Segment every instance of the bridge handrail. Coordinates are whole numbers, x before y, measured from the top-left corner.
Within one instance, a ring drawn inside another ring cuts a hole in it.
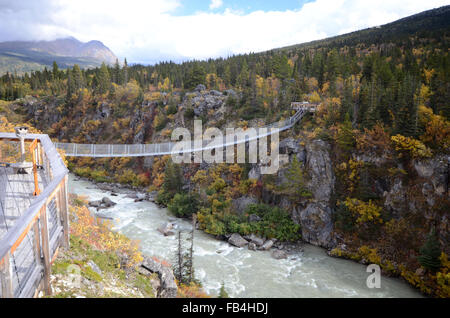
[[[10,257],[19,246],[38,221],[40,225],[41,231],[48,226],[42,223],[44,218],[47,224],[47,205],[58,195],[60,195],[61,204],[64,208],[66,214],[64,220],[65,243],[68,244],[67,191],[68,170],[64,164],[57,150],[48,136],[39,134],[26,134],[25,141],[32,141],[37,139],[41,146],[46,157],[51,180],[39,195],[34,198],[29,207],[22,215],[0,241],[0,277],[8,270],[7,268]],[[41,241],[44,258],[44,265],[47,275],[44,272],[44,279],[49,280],[49,267],[51,255],[50,248],[43,238]],[[4,133],[0,132],[0,140],[20,141],[14,133]],[[2,297],[13,297],[15,292],[11,290],[12,285],[7,288],[9,295],[5,295],[2,290]],[[47,293],[49,293],[49,281],[45,282]],[[48,231],[46,234],[48,239],[49,234]]]

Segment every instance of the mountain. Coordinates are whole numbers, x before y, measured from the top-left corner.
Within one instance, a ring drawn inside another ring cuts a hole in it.
[[[0,74],[8,72],[16,72],[20,74],[26,72],[43,69],[46,67],[51,67],[55,60],[60,68],[65,68],[77,64],[83,68],[90,68],[99,66],[103,62],[108,64],[112,64],[116,61],[116,57],[114,53],[100,41],[90,41],[86,43],[80,41],[70,36],[69,38],[57,39],[53,41],[42,41],[30,42],[22,41],[0,42]]]
[[[437,40],[446,39],[450,30],[450,5],[438,8],[429,10],[397,20],[393,22],[383,25],[369,28],[345,34],[327,38],[322,40],[318,40],[276,49],[273,51],[288,51],[298,49],[305,49],[325,47],[334,47],[355,46],[362,43],[369,44],[379,44],[393,42],[403,42],[414,36],[421,38],[425,38]]]

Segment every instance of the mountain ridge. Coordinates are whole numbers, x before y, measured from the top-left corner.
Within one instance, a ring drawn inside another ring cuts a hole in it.
[[[0,42],[0,73],[12,72],[23,73],[35,70],[43,69],[52,65],[54,60],[61,68],[66,68],[78,64],[83,68],[90,68],[99,66],[103,62],[110,64],[115,63],[117,57],[111,50],[100,41],[94,40],[86,42],[82,42],[72,36],[65,38],[61,38],[51,41],[16,41]]]

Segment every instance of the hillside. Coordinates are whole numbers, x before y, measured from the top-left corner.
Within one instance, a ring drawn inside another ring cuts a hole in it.
[[[300,49],[305,49],[317,47],[331,46],[335,47],[354,46],[361,43],[370,44],[377,44],[393,42],[396,43],[404,41],[413,36],[422,37],[437,40],[444,39],[448,47],[448,39],[450,35],[450,5],[422,12],[387,24],[353,32],[346,34],[325,39],[281,48],[276,50],[285,51]]]
[[[101,42],[97,41],[92,41],[85,43],[81,42],[72,37],[69,38],[59,39],[52,41],[26,42],[0,42],[0,75],[8,72],[21,74],[32,71],[51,67],[55,60],[60,68],[65,68],[70,67],[76,64],[83,68],[91,68],[100,66],[102,62],[109,64],[115,63],[116,57],[112,51]]]

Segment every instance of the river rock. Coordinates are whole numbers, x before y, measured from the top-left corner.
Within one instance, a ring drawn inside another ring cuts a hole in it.
[[[170,236],[175,234],[171,231],[173,228],[173,223],[170,223],[170,222],[165,225],[158,228],[157,230],[165,236]]]
[[[249,241],[259,247],[263,245],[264,243],[264,239],[260,237],[259,237],[252,233],[253,234],[243,237],[248,241]]]
[[[248,249],[251,250],[256,251],[257,249],[257,247],[255,243],[251,242],[248,244]]]
[[[266,241],[265,241],[263,245],[262,245],[260,249],[268,251],[266,250],[269,250],[274,245],[274,241],[272,240],[268,240]]]
[[[111,207],[116,205],[116,203],[112,201],[112,200],[107,197],[103,197],[102,200],[103,205],[106,207]]]
[[[142,201],[146,199],[146,194],[142,193],[136,193],[136,199]]]
[[[91,207],[95,207],[97,208],[101,206],[102,205],[102,201],[101,200],[97,200],[95,201],[91,201],[87,204]]]
[[[235,233],[231,235],[231,236],[228,240],[228,242],[232,245],[236,246],[237,247],[242,247],[248,244],[248,241],[243,238],[240,234],[236,233]]]
[[[287,257],[287,256],[286,252],[285,252],[281,250],[274,250],[271,254],[272,257],[279,260],[280,259],[286,259]]]

